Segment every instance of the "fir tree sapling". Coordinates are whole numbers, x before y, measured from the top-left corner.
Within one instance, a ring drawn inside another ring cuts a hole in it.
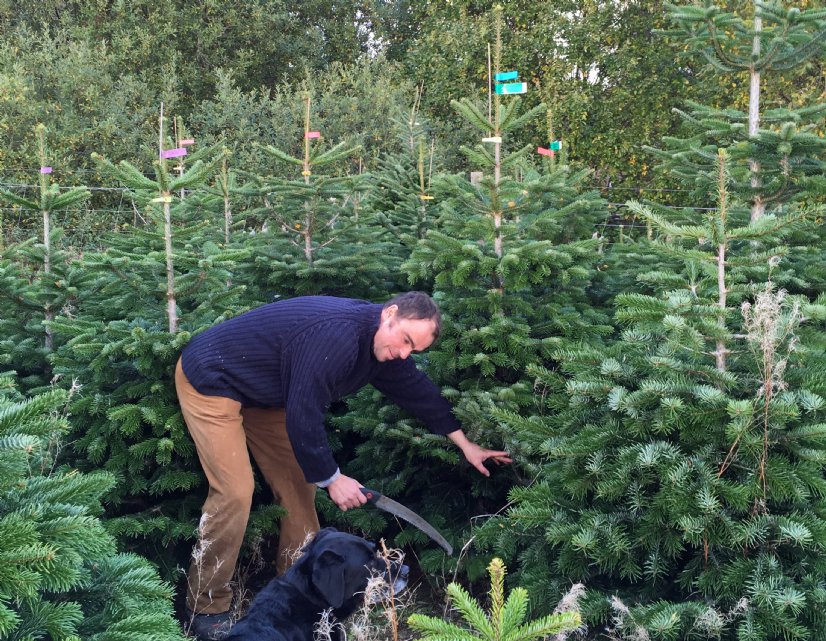
[[[576,606],[575,599],[552,614],[537,619],[525,621],[528,611],[529,599],[527,591],[520,587],[514,588],[506,598],[504,587],[506,569],[501,559],[495,557],[488,566],[490,581],[489,599],[491,611],[487,614],[462,586],[456,583],[448,584],[447,591],[451,604],[459,613],[464,623],[460,625],[435,617],[415,613],[408,620],[408,624],[422,635],[415,637],[424,641],[440,641],[446,639],[458,641],[531,641],[550,638],[556,641],[562,641],[581,624],[581,615],[569,606]],[[575,586],[571,594],[579,590],[582,586]]]
[[[184,172],[182,163],[179,177],[174,178],[168,165],[168,157],[178,149],[167,150],[164,129],[163,104],[161,110],[159,125],[159,143],[158,160],[154,162],[155,181],[145,177],[137,168],[126,161],[122,161],[117,165],[94,153],[93,158],[121,182],[134,191],[139,203],[147,207],[147,211],[152,218],[163,221],[164,254],[166,277],[166,295],[168,328],[170,333],[176,333],[178,326],[178,315],[172,233],[172,212],[173,192],[192,188],[203,184],[212,174],[222,159],[222,151],[208,148],[199,152],[192,167]],[[206,162],[201,158],[207,158]]]
[[[17,195],[5,189],[0,189],[0,202],[18,206],[26,210],[39,211],[43,217],[43,244],[33,252],[22,247],[15,257],[22,262],[35,261],[41,274],[39,287],[33,286],[23,288],[15,287],[9,293],[15,302],[31,309],[41,309],[45,323],[44,330],[46,351],[54,348],[54,339],[49,323],[64,304],[72,293],[77,294],[77,289],[67,291],[65,278],[67,269],[65,254],[56,251],[51,244],[57,238],[52,230],[54,213],[80,203],[89,198],[89,190],[84,187],[79,187],[61,190],[60,185],[51,180],[52,167],[48,166],[49,154],[46,145],[46,127],[41,123],[35,127],[40,165],[39,186],[40,198],[36,200]]]
[[[51,325],[63,342],[52,356],[53,369],[65,381],[79,381],[81,389],[70,402],[75,436],[65,454],[73,466],[83,471],[104,469],[121,479],[107,494],[110,531],[144,552],[150,544],[163,551],[155,558],[170,578],[178,561],[173,543],[192,539],[203,478],[195,462],[195,451],[179,412],[173,381],[175,363],[191,332],[237,310],[243,287],[226,288],[238,260],[247,255],[244,251],[226,251],[219,246],[222,225],[190,219],[198,214],[178,200],[179,189],[198,191],[220,160],[220,150],[207,147],[188,156],[194,163],[178,178],[173,177],[165,159],[158,159],[154,181],[125,160],[115,165],[99,157],[99,162],[130,189],[130,194],[150,223],[102,236],[103,251],[85,253],[82,268],[92,284],[74,315],[58,316]],[[173,277],[173,296],[169,298],[170,272]],[[175,314],[171,317],[169,302],[175,300]],[[181,331],[169,332],[175,322]],[[170,206],[168,220],[163,206]]]
[[[389,274],[388,255],[392,261],[392,254],[380,237],[385,232],[374,222],[374,217],[360,210],[361,193],[367,186],[362,175],[332,175],[320,173],[321,168],[330,169],[340,162],[352,156],[359,148],[342,141],[328,148],[323,143],[325,139],[322,131],[312,131],[312,102],[309,95],[305,100],[303,157],[295,157],[272,145],[265,145],[260,148],[271,158],[301,170],[301,178],[248,175],[249,181],[238,193],[260,198],[263,206],[246,214],[268,218],[267,231],[250,239],[257,258],[247,279],[266,295],[266,303],[279,296],[326,294],[381,299],[386,297]]]
[[[408,114],[399,113],[394,120],[398,142],[398,150],[384,155],[377,160],[376,167],[368,177],[372,186],[367,195],[366,206],[375,212],[378,223],[387,229],[396,241],[396,247],[401,250],[405,259],[431,226],[437,210],[431,191],[433,174],[440,172],[440,161],[436,154],[435,139],[428,139],[428,123],[420,112],[421,90],[417,88],[414,103]]]

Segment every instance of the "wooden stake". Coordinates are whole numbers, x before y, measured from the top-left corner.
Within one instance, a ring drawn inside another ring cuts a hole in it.
[[[163,160],[163,121],[164,105],[162,101],[160,104],[159,129],[159,159]]]
[[[310,180],[310,172],[309,149],[310,145],[308,136],[310,129],[310,112],[311,98],[308,93],[306,100],[305,122],[304,135],[304,153],[305,151],[302,175],[303,173],[305,184],[309,184]]]
[[[487,46],[488,78],[489,82],[488,103],[488,115],[489,121],[491,121],[492,115],[492,82],[491,59],[491,50],[490,43],[488,43]]]

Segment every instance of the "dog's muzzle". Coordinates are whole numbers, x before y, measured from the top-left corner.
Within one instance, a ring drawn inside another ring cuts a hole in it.
[[[401,562],[393,561],[385,569],[381,576],[381,584],[378,590],[371,590],[367,600],[371,603],[378,603],[400,594],[406,590],[409,578],[409,567]]]
[[[388,581],[393,587],[394,594],[399,594],[407,588],[409,576],[409,567],[404,564],[399,564],[398,569],[394,576],[389,577],[391,581]],[[393,569],[391,565],[391,573]]]

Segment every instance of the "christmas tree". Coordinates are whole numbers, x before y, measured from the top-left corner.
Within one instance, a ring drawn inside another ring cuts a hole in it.
[[[520,561],[519,581],[544,592],[537,603],[563,590],[569,580],[584,581],[590,592],[586,612],[595,626],[609,616],[609,594],[626,603],[621,631],[628,634],[640,629],[653,638],[702,638],[741,639],[820,638],[826,631],[821,615],[825,566],[820,559],[825,523],[822,519],[824,440],[822,429],[825,384],[816,361],[822,350],[810,353],[799,341],[802,318],[825,318],[826,308],[780,291],[771,283],[753,285],[748,276],[754,262],[765,261],[770,274],[782,254],[758,254],[753,243],[775,244],[801,217],[764,217],[751,222],[748,209],[730,199],[726,152],[718,153],[716,208],[694,224],[677,225],[639,204],[630,205],[658,231],[657,251],[683,262],[683,269],[651,271],[640,276],[653,294],[627,293],[616,297],[616,320],[626,328],[613,346],[564,349],[557,353],[567,378],[541,367],[531,368],[547,404],[543,416],[523,416],[497,409],[496,416],[530,445],[537,474],[537,483],[510,493],[515,505],[504,520],[488,522],[479,538]]]
[[[227,316],[238,308],[244,287],[227,287],[236,266],[248,253],[223,248],[224,223],[203,218],[203,212],[188,205],[223,160],[220,148],[208,147],[184,156],[177,140],[167,140],[162,119],[153,180],[127,160],[116,165],[100,157],[97,161],[127,188],[143,222],[101,237],[102,251],[86,253],[83,266],[92,285],[76,313],[55,318],[51,326],[64,343],[52,356],[53,370],[67,382],[77,381],[81,387],[70,403],[75,433],[68,456],[74,466],[84,471],[104,469],[121,480],[107,494],[109,530],[143,551],[152,540],[163,553],[157,559],[170,578],[176,570],[178,550],[169,542],[182,542],[194,538],[203,481],[176,399],[173,378],[175,363],[193,331]],[[186,157],[192,162],[187,169],[180,159]],[[179,158],[177,167],[170,166],[170,158]]]
[[[298,158],[272,145],[261,147],[272,159],[300,170],[301,176],[293,178],[278,176],[249,176],[250,182],[239,192],[245,195],[256,194],[264,206],[248,212],[247,216],[267,218],[267,231],[249,240],[255,256],[251,272],[244,278],[264,294],[264,303],[282,296],[327,294],[367,298],[384,297],[390,274],[385,243],[380,237],[384,232],[361,207],[362,193],[366,186],[364,175],[350,175],[334,168],[353,156],[360,148],[349,146],[346,140],[329,147],[325,147],[322,132],[312,130],[312,101],[309,95],[305,98],[303,156]],[[332,172],[323,175],[320,170],[325,167]]]
[[[81,203],[89,197],[89,191],[83,187],[65,189],[51,179],[50,155],[46,143],[46,128],[42,123],[35,128],[40,166],[38,186],[39,199],[28,198],[0,188],[0,203],[7,203],[24,211],[39,212],[42,216],[42,242],[38,243],[34,239],[5,248],[0,256],[0,293],[6,301],[2,323],[3,331],[3,361],[6,366],[14,366],[22,377],[21,383],[28,389],[36,389],[48,382],[51,376],[46,358],[56,345],[50,324],[56,313],[71,312],[86,285],[82,271],[72,264],[71,254],[61,247],[62,232],[55,224],[53,217],[56,213]]]
[[[61,465],[59,454],[69,427],[65,415],[67,392],[56,390],[25,399],[16,390],[14,376],[9,372],[0,375],[0,556],[4,559],[0,580],[0,637],[7,639],[37,639],[97,640],[129,638],[139,640],[184,639],[172,613],[172,589],[161,581],[149,561],[135,555],[118,553],[115,542],[100,518],[102,497],[115,485],[115,476],[105,472],[83,474]]]
[[[803,194],[811,177],[821,174],[826,143],[816,130],[817,122],[826,109],[826,103],[810,105],[795,109],[784,105],[768,109],[761,103],[761,87],[768,74],[787,72],[822,54],[826,45],[826,9],[785,9],[782,3],[753,0],[749,19],[710,0],[706,0],[702,5],[669,6],[669,15],[676,26],[666,33],[685,40],[689,54],[698,52],[720,74],[748,74],[748,110],[723,109],[692,103],[687,111],[680,112],[692,133],[690,138],[664,138],[664,150],[653,150],[672,173],[702,193],[703,185],[699,177],[714,166],[717,147],[727,147],[731,157],[732,194],[742,201],[751,203],[751,219],[755,220]]]
[[[529,146],[508,153],[507,134],[534,121],[545,107],[523,110],[519,96],[492,95],[490,115],[470,99],[454,103],[457,112],[486,139],[479,147],[463,149],[474,167],[486,173],[478,185],[461,176],[437,176],[428,194],[438,206],[436,215],[403,267],[413,286],[432,291],[443,313],[443,328],[438,342],[420,357],[420,364],[443,388],[443,394],[454,403],[455,413],[473,440],[497,449],[517,451],[520,446],[491,419],[491,407],[500,406],[532,412],[536,406],[531,380],[525,375],[526,366],[547,362],[555,348],[570,341],[599,339],[601,317],[588,311],[586,292],[598,241],[589,239],[595,221],[605,213],[599,196],[582,188],[586,175],[554,161],[534,167],[528,162]],[[351,464],[357,478],[366,483],[375,482],[390,495],[423,507],[423,515],[439,527],[450,529],[455,544],[461,546],[472,516],[494,512],[504,504],[507,487],[521,479],[505,469],[488,478],[458,466],[460,455],[391,405],[375,407],[381,397],[367,390],[351,406],[356,412],[341,419],[341,424],[370,435]],[[464,568],[473,578],[484,576],[486,560],[471,555]],[[423,565],[434,571],[442,566],[445,558],[434,549],[421,555]],[[565,240],[571,226],[588,228],[588,239]],[[500,73],[500,38],[496,41],[492,72]],[[418,533],[406,531],[396,542],[423,541]]]

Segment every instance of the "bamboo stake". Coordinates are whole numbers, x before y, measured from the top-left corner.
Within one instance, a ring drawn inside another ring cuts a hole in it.
[[[167,303],[168,331],[173,334],[177,332],[178,324],[177,308],[174,287],[174,267],[172,243],[171,204],[171,194],[167,191],[162,192],[164,223],[164,234],[167,281],[167,289],[166,293]],[[161,103],[159,122],[159,161],[163,172],[166,168],[166,161],[163,157],[163,101]]]

